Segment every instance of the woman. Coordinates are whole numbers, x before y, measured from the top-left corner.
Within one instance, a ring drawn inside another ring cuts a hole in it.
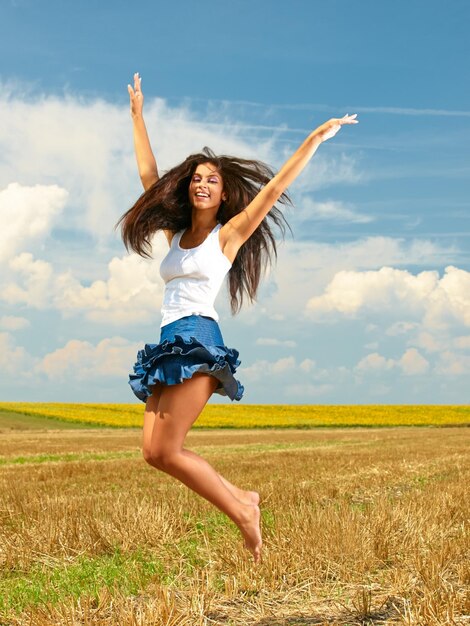
[[[271,259],[271,252],[277,253],[269,219],[283,230],[283,216],[274,204],[289,201],[285,191],[306,165],[322,142],[336,134],[343,124],[354,124],[356,115],[330,120],[314,130],[276,175],[263,163],[230,157],[218,157],[206,148],[203,153],[191,156],[160,178],[143,119],[143,98],[140,75],[134,74],[134,86],[128,86],[138,169],[145,192],[119,220],[125,245],[143,256],[150,256],[151,236],[161,229],[167,238],[170,249],[159,270],[166,284],[163,303],[160,344],[147,345],[140,353],[129,382],[136,396],[146,402],[143,432],[143,456],[149,464],[175,477],[228,515],[239,528],[256,563],[260,559],[262,543],[258,492],[244,490],[232,484],[216,472],[209,463],[183,446],[187,433],[214,391],[240,401],[244,387],[233,377],[239,362],[237,351],[224,345],[213,303],[227,272],[233,313],[239,309],[245,294],[251,301],[255,298],[264,261]]]

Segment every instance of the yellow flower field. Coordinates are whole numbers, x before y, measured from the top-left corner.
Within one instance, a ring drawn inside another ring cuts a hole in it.
[[[470,425],[470,406],[380,405],[323,406],[319,405],[245,405],[211,404],[206,407],[194,427],[205,428],[279,428],[346,427],[425,426],[453,426]],[[0,424],[2,413],[45,417],[88,424],[118,427],[138,427],[142,425],[143,411],[143,404],[89,404],[0,402]]]

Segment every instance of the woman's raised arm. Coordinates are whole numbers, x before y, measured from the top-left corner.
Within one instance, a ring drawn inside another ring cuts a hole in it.
[[[130,107],[133,124],[134,145],[138,169],[142,184],[145,190],[152,186],[159,178],[157,164],[151,148],[150,142],[143,117],[143,94],[141,88],[141,78],[138,73],[134,73],[134,87],[128,84],[128,90],[130,98]]]
[[[342,118],[332,118],[313,131],[290,158],[283,165],[280,170],[243,211],[232,218],[224,225],[226,246],[225,253],[230,257],[234,258],[238,250],[257,228],[267,214],[290,184],[294,181],[310,160],[321,143],[333,136],[338,132],[343,124],[354,124],[358,123],[356,115],[346,115]]]

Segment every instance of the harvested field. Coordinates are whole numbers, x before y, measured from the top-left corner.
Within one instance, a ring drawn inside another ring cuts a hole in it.
[[[470,611],[469,587],[470,579],[468,523],[470,471],[469,456],[470,430],[465,428],[409,428],[404,429],[240,430],[198,430],[189,434],[187,446],[201,453],[232,481],[261,491],[265,548],[262,565],[253,568],[234,525],[207,503],[180,484],[146,465],[140,455],[140,430],[107,429],[47,431],[4,431],[0,443],[0,562],[3,574],[0,583],[0,624],[41,626],[86,625],[113,626],[203,624],[272,626],[314,624],[468,624]]]

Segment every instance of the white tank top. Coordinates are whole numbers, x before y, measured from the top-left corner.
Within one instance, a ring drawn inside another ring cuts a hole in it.
[[[185,230],[178,231],[172,238],[170,249],[160,265],[160,274],[165,283],[165,289],[161,311],[162,315],[161,327],[171,322],[186,316],[194,314],[208,316],[218,321],[218,315],[214,307],[214,303],[223,281],[232,265],[228,258],[222,252],[219,241],[219,231],[222,225],[218,223],[204,241],[198,246],[186,250],[180,246],[180,240]]]

